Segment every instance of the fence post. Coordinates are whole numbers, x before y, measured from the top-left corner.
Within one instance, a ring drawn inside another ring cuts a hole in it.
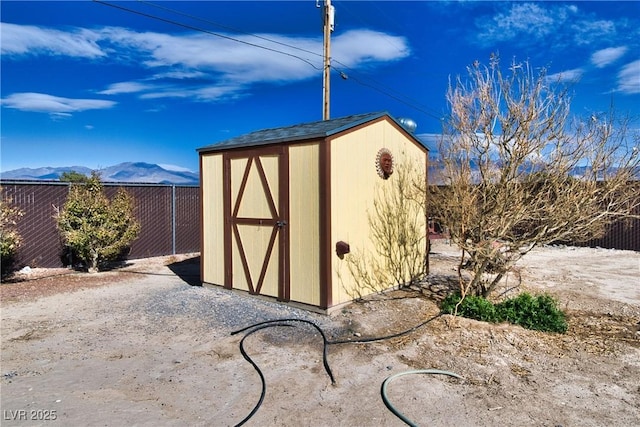
[[[176,255],[176,186],[172,184],[172,214],[171,212],[172,218],[172,255]]]

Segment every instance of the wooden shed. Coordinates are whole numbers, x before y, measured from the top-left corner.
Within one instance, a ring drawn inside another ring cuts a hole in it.
[[[372,208],[376,187],[392,184],[394,177],[390,169],[401,162],[410,161],[418,165],[426,179],[428,150],[415,136],[386,112],[357,115],[278,128],[261,130],[233,138],[199,149],[202,215],[201,279],[204,285],[216,285],[272,298],[318,311],[327,312],[352,301],[355,279],[345,273],[343,252],[356,249],[365,250],[372,245],[367,215]]]

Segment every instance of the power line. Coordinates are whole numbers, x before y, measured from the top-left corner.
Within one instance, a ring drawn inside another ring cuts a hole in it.
[[[433,109],[427,109],[423,108],[418,104],[410,102],[411,98],[406,97],[400,93],[400,96],[407,98],[409,101],[402,99],[402,98],[382,89],[379,88],[371,84],[366,83],[349,75],[347,76],[343,76],[344,79],[346,77],[350,79],[353,78],[357,83],[363,86],[368,87],[381,93],[386,96],[391,98],[425,114],[426,115],[439,121],[443,118],[441,114],[437,114],[437,111]],[[343,73],[340,73],[342,77]]]
[[[380,89],[370,84],[364,83],[354,78],[356,82],[364,86],[370,87],[377,91],[417,110],[427,115],[440,121],[442,120],[442,114],[433,109],[423,105],[420,102],[392,89],[373,79],[369,78],[368,79],[376,84],[385,88],[386,90]],[[370,25],[359,15],[355,13],[346,6],[347,2],[340,1],[339,3],[340,7],[345,9],[350,15],[366,26]],[[401,51],[395,43],[393,43],[385,36],[385,41],[396,50]],[[383,13],[377,5],[374,2],[370,4],[379,12]],[[334,62],[340,64],[349,70],[349,67],[339,61],[334,59]],[[395,95],[388,93],[393,91]],[[385,16],[385,21],[389,18]]]
[[[139,11],[119,5],[100,0],[91,0],[94,2],[118,9],[129,12],[160,21],[192,30],[205,33],[211,35],[229,40],[269,51],[292,57],[301,60],[316,69],[321,69],[308,60],[304,58],[285,52],[275,49],[249,42],[241,40],[235,38],[211,31],[165,18]]]
[[[257,48],[284,55],[300,60],[318,70],[323,68],[317,66],[307,59],[287,52],[239,39],[202,28],[126,7],[119,4],[115,4],[102,0],[92,0],[93,2],[177,26],[195,31],[200,32]],[[358,72],[332,57],[333,62],[340,65],[350,73],[348,76],[338,68],[332,67],[341,77],[351,79],[358,84],[372,89],[384,95],[438,120],[442,120],[442,115],[435,110],[422,105],[417,101],[386,86],[370,78],[365,78],[373,83],[368,83],[355,76]],[[322,57],[324,55],[252,33],[244,31],[193,15],[163,6],[144,0],[136,0],[140,3],[195,20],[260,39],[268,42],[286,47],[316,56]]]
[[[322,54],[305,49],[282,42],[270,39],[266,37],[251,33],[232,27],[228,26],[206,19],[198,17],[197,16],[159,5],[146,0],[137,0],[138,2],[157,8],[199,21],[239,33],[247,35],[273,43],[316,56],[322,57]]]
[[[237,28],[229,26],[177,10],[145,0],[136,0],[140,3],[185,17],[199,21],[225,29],[251,36],[263,40],[317,56],[321,57],[324,55],[285,43],[281,42],[259,35],[241,30]],[[332,57],[333,62],[339,64],[350,71],[349,76],[357,83],[364,86],[369,87],[383,94],[438,120],[442,117],[436,114],[438,113],[428,111],[421,107],[428,108],[423,106],[417,101],[397,92],[398,96],[387,92],[394,90],[386,86],[387,91],[381,89],[371,84],[364,83],[360,79],[353,77],[354,70]],[[373,79],[369,79],[377,85],[385,86]],[[338,70],[340,74],[344,79],[344,74]],[[406,98],[402,100],[399,96]]]

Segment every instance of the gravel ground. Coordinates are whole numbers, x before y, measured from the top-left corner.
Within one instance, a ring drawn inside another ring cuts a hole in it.
[[[238,346],[245,334],[231,335],[233,331],[264,321],[287,318],[312,321],[323,329],[331,340],[353,340],[403,331],[433,318],[438,312],[437,302],[441,279],[451,274],[456,262],[450,247],[435,244],[431,258],[432,276],[423,289],[392,292],[347,306],[327,316],[219,288],[197,287],[198,257],[141,259],[119,270],[91,275],[57,271],[32,271],[24,281],[1,285],[1,426],[185,426],[232,426],[247,417],[260,399],[261,381],[253,366],[244,359]],[[546,248],[536,251],[519,268],[523,291],[552,293],[569,315],[570,330],[564,335],[541,333],[506,324],[494,325],[442,315],[409,334],[376,343],[329,345],[328,360],[336,381],[333,385],[322,363],[323,344],[316,329],[295,321],[295,327],[272,327],[248,336],[243,343],[246,352],[263,372],[267,389],[259,410],[246,423],[253,426],[399,426],[404,424],[386,408],[379,395],[382,382],[391,375],[417,369],[438,369],[459,373],[464,379],[406,376],[389,386],[390,399],[411,419],[422,425],[505,426],[636,426],[640,415],[640,317],[640,253],[577,248]]]

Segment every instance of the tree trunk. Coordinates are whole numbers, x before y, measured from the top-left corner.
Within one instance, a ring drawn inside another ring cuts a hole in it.
[[[88,272],[91,273],[96,273],[99,271],[98,266],[98,255],[97,251],[92,251],[91,256],[90,262],[88,268]]]

